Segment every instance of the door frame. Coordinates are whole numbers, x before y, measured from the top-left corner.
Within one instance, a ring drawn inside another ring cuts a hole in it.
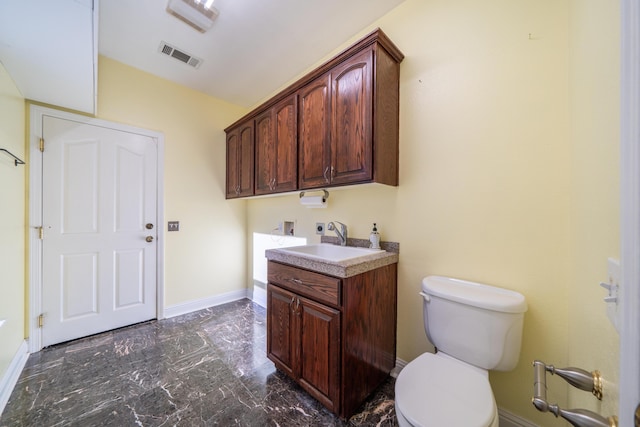
[[[164,318],[164,178],[164,135],[158,132],[63,111],[47,107],[31,104],[29,108],[29,134],[28,139],[29,165],[28,201],[29,205],[28,250],[29,263],[28,272],[29,276],[28,283],[28,317],[27,326],[29,335],[28,342],[28,350],[30,354],[42,350],[42,330],[38,325],[38,317],[42,310],[42,242],[39,238],[39,228],[42,224],[42,154],[39,149],[39,142],[41,137],[43,118],[47,116],[105,128],[137,134],[153,138],[157,145],[157,193],[156,216],[158,226],[156,260],[156,317],[160,319]]]
[[[621,102],[620,137],[620,153],[621,209],[620,224],[621,246],[621,277],[620,300],[621,318],[620,333],[619,418],[621,426],[632,426],[635,409],[640,402],[640,207],[640,121],[640,80],[638,76],[640,72],[640,4],[635,0],[621,0],[620,5],[621,72],[620,79]]]

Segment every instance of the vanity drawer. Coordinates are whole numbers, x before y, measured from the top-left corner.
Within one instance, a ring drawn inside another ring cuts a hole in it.
[[[320,302],[324,302],[336,306],[340,306],[340,299],[341,279],[336,278],[286,265],[270,261],[268,264],[268,281],[288,289],[302,296],[305,296]]]

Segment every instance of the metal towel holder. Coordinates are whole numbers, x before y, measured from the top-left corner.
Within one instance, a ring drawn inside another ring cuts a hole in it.
[[[618,420],[616,416],[606,418],[594,412],[584,409],[574,409],[568,410],[562,409],[556,404],[549,404],[546,399],[546,372],[557,375],[564,379],[573,386],[582,390],[591,391],[598,400],[602,400],[602,380],[599,371],[588,372],[579,368],[556,368],[552,365],[546,365],[543,361],[536,360],[533,362],[534,374],[534,395],[532,399],[533,405],[541,412],[552,412],[556,417],[560,416],[576,427],[618,427]]]
[[[23,165],[26,163],[24,161],[20,159],[16,156],[6,149],[2,148],[0,148],[0,151],[2,151],[6,153],[7,155],[11,156],[14,160],[14,165],[17,166],[20,164]]]

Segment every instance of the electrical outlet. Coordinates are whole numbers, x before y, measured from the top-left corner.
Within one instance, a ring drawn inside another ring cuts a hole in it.
[[[316,223],[316,234],[319,235],[324,236],[325,234],[325,223]]]
[[[179,231],[179,221],[168,221],[168,231]]]
[[[617,331],[619,331],[620,317],[619,303],[620,293],[620,264],[618,259],[608,258],[608,282],[601,285],[608,290],[608,294],[605,298],[607,316]]]

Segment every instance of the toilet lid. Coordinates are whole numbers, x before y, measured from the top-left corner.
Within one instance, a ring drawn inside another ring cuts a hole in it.
[[[414,426],[488,427],[492,423],[496,415],[496,407],[488,377],[461,362],[430,354],[426,352],[404,367],[397,378],[395,386],[396,405],[404,417]]]

